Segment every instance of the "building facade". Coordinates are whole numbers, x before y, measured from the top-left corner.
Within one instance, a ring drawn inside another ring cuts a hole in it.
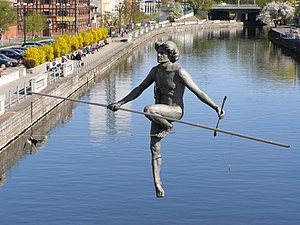
[[[24,27],[26,27],[26,18],[33,11],[44,14],[47,18],[49,28],[44,31],[43,35],[47,36],[51,36],[53,34],[76,33],[88,29],[91,25],[90,0],[18,0],[14,2],[14,5],[17,9],[17,23],[19,32],[24,32]]]

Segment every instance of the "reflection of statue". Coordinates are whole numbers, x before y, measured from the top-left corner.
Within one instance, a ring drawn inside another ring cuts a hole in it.
[[[144,110],[146,113],[150,113],[154,115],[159,115],[176,119],[181,119],[183,115],[183,111],[184,107],[183,100],[184,91],[186,86],[191,91],[202,101],[214,109],[220,118],[224,117],[225,112],[208,97],[196,84],[188,72],[174,63],[179,59],[179,52],[175,43],[168,41],[163,43],[159,42],[155,42],[155,48],[157,52],[157,60],[159,64],[151,69],[151,70],[147,76],[140,85],[133,89],[128,95],[118,102],[108,105],[109,109],[116,111],[124,104],[133,100],[139,96],[147,88],[153,83],[155,83],[155,104],[147,105]],[[151,126],[151,138],[150,145],[152,156],[152,164],[154,183],[157,197],[164,197],[164,192],[160,177],[160,172],[162,161],[160,149],[160,143],[162,138],[166,137],[173,127],[172,121],[157,117],[151,116],[146,116],[152,121]]]

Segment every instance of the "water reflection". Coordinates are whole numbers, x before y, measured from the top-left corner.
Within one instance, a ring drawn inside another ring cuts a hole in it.
[[[136,76],[143,77],[147,75],[144,68],[140,66],[150,61],[152,64],[153,57],[149,57],[149,53],[153,48],[152,42],[145,44],[145,46],[134,51],[132,55],[122,61],[119,66],[107,72],[107,76],[103,79],[101,78],[96,80],[96,85],[88,94],[90,101],[108,104],[119,100],[129,93],[133,89],[132,79]],[[108,136],[128,136],[132,135],[130,123],[131,125],[132,114],[123,111],[113,112],[105,108],[101,108],[93,106],[89,106],[89,125],[91,136],[95,138],[94,144],[101,145],[99,138],[103,140]],[[131,103],[126,104],[126,108],[131,109]]]
[[[266,41],[262,42],[261,39],[266,39],[266,29],[245,29],[231,29],[223,30],[205,31],[197,33],[176,33],[167,39],[176,39],[178,45],[185,58],[187,65],[189,59],[193,56],[199,56],[204,60],[209,61],[213,60],[218,61],[218,65],[222,64],[222,61],[228,63],[228,58],[231,59],[230,64],[242,63],[241,67],[248,68],[249,74],[257,74],[256,80],[256,84],[261,83],[261,79],[273,79],[286,82],[293,82],[298,73],[297,71],[298,63],[295,67],[295,60],[290,56],[282,54],[282,50],[276,47],[270,42]],[[221,39],[227,39],[231,41],[218,41]],[[256,37],[250,41],[249,42],[249,37]],[[226,60],[222,58],[222,55],[226,57]],[[227,51],[221,54],[220,51]],[[215,59],[212,57],[220,57]]]
[[[109,110],[105,108],[93,106],[89,106],[89,125],[92,137],[104,137],[108,135],[117,135],[123,132],[130,132],[130,128],[128,125],[131,119],[131,115],[122,111],[114,113]],[[94,102],[105,103],[113,102],[119,99],[130,91],[131,87],[130,82],[125,84],[123,82],[121,83],[117,82],[124,79],[120,79],[123,73],[121,68],[113,71],[114,75],[109,77],[109,79],[105,79],[101,81],[97,81],[94,89],[89,92],[89,97],[90,101]],[[126,106],[130,108],[130,105]]]
[[[33,126],[21,135],[14,141],[0,152],[0,176],[4,179],[0,179],[0,183],[4,184],[5,180],[5,173],[11,169],[20,159],[26,155],[33,155],[38,153],[43,147],[47,143],[48,137],[55,128],[64,126],[72,117],[73,111],[77,104],[69,101],[65,101],[39,121]],[[87,91],[87,88],[83,88],[71,97],[76,98],[80,98],[81,95]],[[35,146],[29,143],[30,137],[32,137],[36,140],[41,140]],[[67,133],[65,138],[69,138]]]

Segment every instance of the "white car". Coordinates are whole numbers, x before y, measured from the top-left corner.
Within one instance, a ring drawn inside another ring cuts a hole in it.
[[[42,46],[43,45],[37,42],[25,42],[27,43],[23,43],[22,46],[23,47],[29,48],[30,47],[38,47],[38,48]]]

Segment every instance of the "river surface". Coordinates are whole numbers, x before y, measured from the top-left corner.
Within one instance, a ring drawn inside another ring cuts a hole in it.
[[[290,149],[219,133],[215,138],[212,131],[176,123],[171,134],[163,140],[162,147],[163,160],[162,179],[166,194],[162,199],[156,199],[152,178],[148,136],[150,123],[144,116],[121,111],[114,113],[100,107],[83,104],[64,103],[60,110],[39,123],[40,128],[35,130],[35,135],[48,135],[48,140],[37,149],[29,150],[22,140],[11,147],[15,152],[11,157],[17,158],[11,167],[6,172],[0,188],[0,225],[38,224],[49,225],[92,225],[96,224],[111,225],[148,225],[156,224],[179,225],[294,225],[300,222],[300,110],[299,61],[271,44],[266,37],[266,31],[260,30],[251,31],[240,29],[205,30],[194,33],[180,33],[158,38],[160,40],[172,40],[178,45],[181,55],[178,64],[185,68],[192,76],[194,81],[220,106],[225,95],[228,97],[225,104],[226,116],[221,120],[218,128],[291,145]],[[148,72],[156,63],[156,54],[153,41],[140,48],[109,72],[107,78],[98,80],[79,95],[82,100],[106,104],[120,99],[141,82]],[[214,127],[217,122],[217,115],[213,110],[198,100],[188,89],[185,94],[185,114],[182,120]],[[145,105],[153,103],[153,86],[138,98],[123,107],[142,111]]]

